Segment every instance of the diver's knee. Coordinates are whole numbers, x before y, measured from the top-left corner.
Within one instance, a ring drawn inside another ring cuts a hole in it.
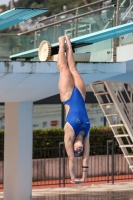
[[[65,64],[58,64],[58,69],[61,71],[63,71],[69,67]]]

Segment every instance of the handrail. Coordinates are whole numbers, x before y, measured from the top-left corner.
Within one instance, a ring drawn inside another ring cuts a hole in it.
[[[127,0],[124,0],[121,4],[122,7],[126,1]]]
[[[124,14],[123,19],[122,17],[121,22],[124,20],[133,7],[133,2],[127,9],[125,13]]]
[[[131,17],[129,18],[127,18],[121,21],[121,25],[123,21],[124,22],[125,22],[129,20],[133,21],[133,18]]]
[[[110,18],[110,22],[109,20],[103,29],[106,29],[112,20],[113,20],[114,16],[114,14],[111,20]],[[119,8],[120,8],[125,4],[126,0],[122,0],[124,1],[120,4]],[[117,17],[118,19],[118,16]]]
[[[78,7],[67,11],[62,12],[58,14],[56,14],[45,19],[42,19],[38,21],[38,23],[46,21],[60,16],[66,14],[70,13],[77,10],[88,7],[88,6],[92,6],[97,4],[100,3],[107,1],[108,0],[99,0],[101,1],[97,1],[92,3],[87,4],[83,6]]]
[[[43,26],[32,30],[21,33],[19,33],[17,34],[21,36],[22,35],[28,34],[32,32],[38,31],[42,29],[46,28],[60,24],[61,24],[68,21],[80,18],[84,16],[85,16],[95,13],[105,10],[112,8],[113,8],[117,5],[113,4],[115,5],[112,5],[102,8],[96,10],[81,14],[77,16],[72,17],[62,20],[61,20],[57,22],[52,23],[48,25]]]
[[[5,33],[0,33],[0,36],[18,36],[17,32],[16,34],[14,33],[15,34],[11,33],[13,34]]]

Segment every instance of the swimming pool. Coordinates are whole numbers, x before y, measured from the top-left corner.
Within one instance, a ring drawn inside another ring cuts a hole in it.
[[[108,191],[106,192],[93,192],[81,193],[83,192],[76,194],[63,194],[57,193],[59,194],[55,194],[49,195],[51,194],[46,194],[45,196],[35,197],[32,198],[32,200],[133,200],[133,191],[121,191],[117,192]]]
[[[41,192],[39,196],[34,196],[33,195],[32,200],[133,200],[133,191],[129,190],[131,191],[121,191],[117,192],[115,191],[111,192],[113,191],[99,192],[84,192],[86,193],[82,192],[77,194],[76,193],[72,194],[66,194],[56,193],[51,195],[50,193],[45,194],[45,195],[42,193]],[[4,200],[4,199],[0,197],[0,200]]]

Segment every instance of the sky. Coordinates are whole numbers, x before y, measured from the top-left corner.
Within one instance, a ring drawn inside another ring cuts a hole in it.
[[[0,0],[0,5],[4,4],[8,5],[8,4],[10,0]]]
[[[10,0],[0,0],[0,5],[4,4],[8,5]]]

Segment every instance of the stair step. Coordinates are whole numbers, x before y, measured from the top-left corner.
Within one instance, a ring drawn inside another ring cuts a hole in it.
[[[133,144],[127,145],[129,144],[125,145],[120,145],[120,147],[133,147]]]
[[[108,126],[112,127],[115,127],[124,126],[124,124],[115,124],[111,125]]]
[[[114,105],[114,103],[102,103],[98,105],[103,106],[105,106],[108,105],[106,106],[110,105]]]
[[[113,113],[111,114],[107,114],[103,115],[106,117],[113,116],[118,116],[118,114],[117,113]]]
[[[129,157],[133,157],[133,155],[125,155],[124,157],[131,158]]]
[[[109,94],[109,92],[102,92],[98,93],[94,93],[94,95],[99,96]]]
[[[99,81],[97,82],[91,83],[91,85],[95,85],[104,84],[104,82]]]
[[[129,168],[133,168],[133,165],[130,165]]]
[[[126,134],[121,134],[113,136],[117,138],[118,137],[128,137],[130,135]]]

